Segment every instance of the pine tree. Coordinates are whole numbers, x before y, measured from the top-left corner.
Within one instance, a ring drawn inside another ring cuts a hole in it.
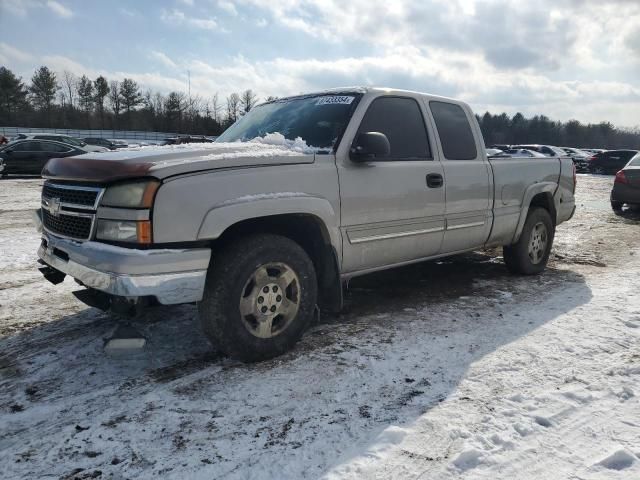
[[[131,126],[131,111],[141,104],[143,99],[138,86],[132,79],[125,78],[121,83],[119,92],[122,105],[127,114],[127,120],[130,128]]]
[[[31,96],[31,100],[36,109],[40,110],[45,112],[47,124],[51,126],[51,110],[56,93],[59,88],[55,74],[47,66],[41,66],[32,77],[29,89]]]
[[[104,105],[105,99],[109,93],[110,89],[107,81],[105,77],[99,76],[94,82],[94,102],[96,106],[99,116],[100,116],[101,126],[104,130]]]
[[[22,111],[26,105],[26,101],[27,91],[20,77],[16,77],[12,71],[3,66],[0,69],[0,119],[7,122],[11,122],[15,121],[18,112]]]
[[[94,98],[93,89],[93,84],[89,78],[85,75],[83,75],[78,82],[77,87],[77,94],[79,101],[80,108],[85,112],[87,124],[87,127],[90,127],[90,113],[93,107]]]

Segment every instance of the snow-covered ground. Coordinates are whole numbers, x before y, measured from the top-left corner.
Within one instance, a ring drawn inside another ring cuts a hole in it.
[[[76,284],[49,285],[35,269],[34,255],[40,239],[30,225],[28,210],[37,207],[39,180],[1,180],[0,191],[0,477],[7,478],[383,479],[640,479],[640,216],[615,217],[608,205],[611,178],[580,175],[576,218],[559,228],[553,260],[546,274],[531,278],[509,276],[495,250],[373,275],[351,282],[344,314],[322,319],[290,354],[259,365],[243,365],[219,357],[200,334],[193,306],[155,310],[137,324],[149,340],[141,354],[115,358],[104,355],[103,344],[117,322],[101,312],[82,306],[71,294]]]

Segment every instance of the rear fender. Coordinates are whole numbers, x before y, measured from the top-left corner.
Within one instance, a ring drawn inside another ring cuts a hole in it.
[[[540,182],[529,186],[525,191],[523,199],[521,212],[512,243],[516,243],[519,239],[522,233],[532,201],[536,196],[541,194],[545,196],[551,211],[549,212],[555,225],[556,222],[556,217],[557,207],[554,195],[558,187],[557,183],[551,182]]]

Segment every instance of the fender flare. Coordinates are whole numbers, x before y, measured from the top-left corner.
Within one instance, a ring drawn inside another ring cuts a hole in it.
[[[558,187],[557,183],[551,182],[540,182],[529,186],[525,191],[523,198],[521,211],[519,219],[513,239],[512,244],[518,241],[522,233],[528,214],[532,199],[537,195],[542,193],[551,196],[551,202],[554,206],[554,209],[557,213],[557,206],[555,203],[555,199],[554,195]],[[550,212],[553,218],[554,212]],[[553,220],[555,225],[556,220],[555,217]]]
[[[205,216],[199,228],[197,236],[197,240],[211,240],[219,238],[226,229],[242,221],[278,215],[293,214],[311,215],[317,218],[322,222],[329,237],[328,241],[338,254],[338,258],[341,258],[342,248],[338,217],[331,204],[327,199],[297,192],[279,192],[266,194],[247,195],[227,200],[211,208]]]

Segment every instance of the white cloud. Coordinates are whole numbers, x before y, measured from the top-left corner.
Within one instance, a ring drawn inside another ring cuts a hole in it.
[[[194,0],[179,0],[179,2],[188,6],[193,6],[194,4]]]
[[[150,57],[155,60],[162,64],[166,67],[174,69],[177,68],[177,64],[172,60],[167,55],[162,52],[152,50],[150,53]]]
[[[74,16],[74,14],[72,10],[58,2],[54,0],[48,0],[45,5],[54,13],[59,16],[63,18],[70,18]]]
[[[228,14],[233,16],[237,16],[238,12],[235,6],[231,1],[225,0],[222,0],[218,1],[217,5],[219,9],[224,11]]]
[[[161,20],[167,24],[174,26],[184,26],[213,31],[223,31],[223,29],[219,28],[217,21],[213,18],[199,18],[187,16],[185,13],[177,9],[173,9],[169,11],[163,10],[161,14]]]
[[[119,9],[118,7],[118,11],[121,15],[132,18],[138,16],[138,13],[135,11],[124,7],[120,7]]]
[[[60,2],[53,0],[0,0],[0,10],[5,10],[15,15],[24,17],[33,9],[43,8],[45,7],[61,18],[70,18],[74,16],[74,12]]]
[[[0,62],[6,64],[13,61],[22,63],[31,61],[35,58],[29,53],[3,42],[0,42]]]

